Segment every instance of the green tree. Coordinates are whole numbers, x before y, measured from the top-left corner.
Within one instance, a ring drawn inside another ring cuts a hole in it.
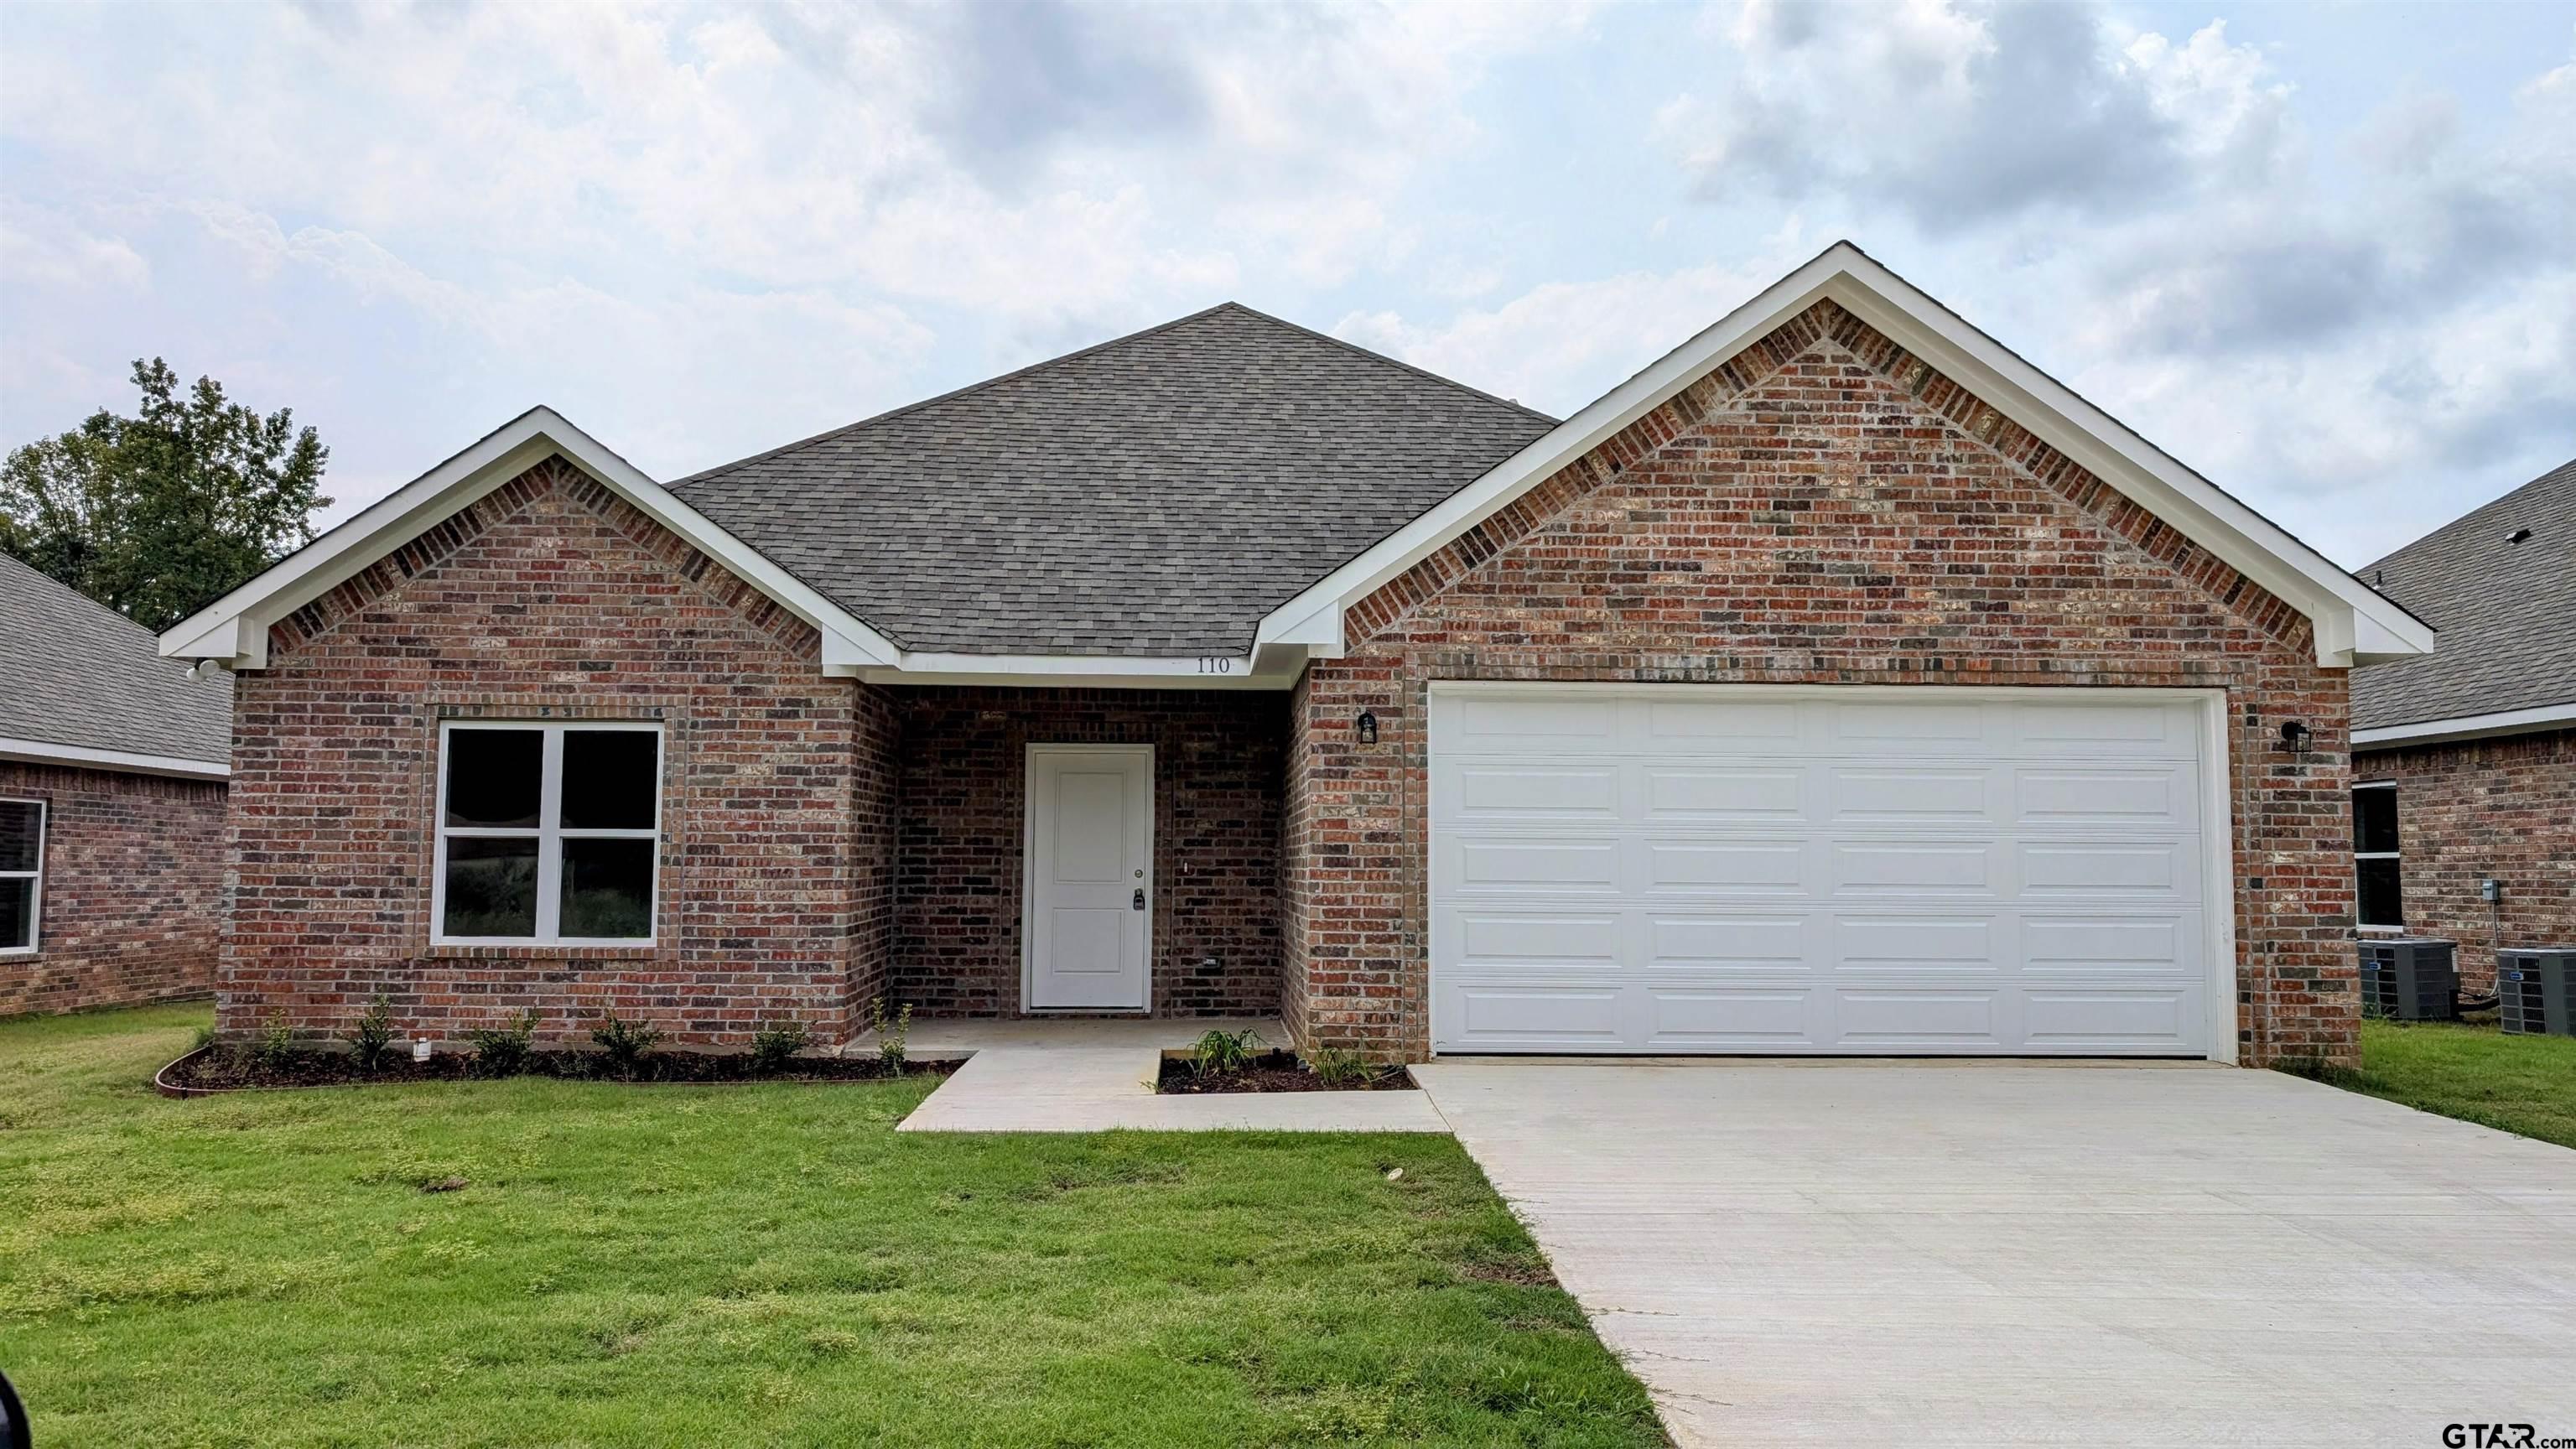
[[[245,405],[228,401],[221,384],[203,376],[182,396],[177,377],[161,358],[135,362],[132,377],[142,396],[138,417],[100,410],[74,431],[16,448],[0,469],[0,549],[157,632],[171,626],[313,538],[311,514],[331,502],[317,491],[329,453],[310,426],[296,431],[287,408],[264,417]]]

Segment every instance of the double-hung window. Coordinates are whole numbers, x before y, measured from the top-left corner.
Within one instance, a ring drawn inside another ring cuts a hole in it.
[[[46,807],[42,801],[0,798],[0,955],[34,952],[38,944],[46,818]]]
[[[2397,787],[2394,781],[2359,782],[2352,789],[2353,843],[2356,878],[2356,925],[2366,930],[2400,930],[2403,924]]]
[[[656,724],[450,721],[442,727],[437,810],[439,823],[432,905],[435,940],[442,944],[650,944],[655,931],[662,735]]]

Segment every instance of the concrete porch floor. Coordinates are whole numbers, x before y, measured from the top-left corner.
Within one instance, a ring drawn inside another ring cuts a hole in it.
[[[901,1124],[897,1131],[1002,1132],[1082,1132],[1114,1129],[1163,1130],[1397,1131],[1448,1132],[1448,1126],[1421,1090],[1164,1096],[1153,1091],[1163,1050],[1189,1046],[1208,1030],[1253,1030],[1271,1047],[1290,1040],[1276,1018],[1058,1018],[1042,1019],[915,1021],[906,1041],[908,1054],[917,1059],[968,1059]],[[843,1055],[867,1055],[877,1049],[874,1035],[864,1035],[843,1047]]]

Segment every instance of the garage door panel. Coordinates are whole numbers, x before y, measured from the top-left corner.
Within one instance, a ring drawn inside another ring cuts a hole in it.
[[[2205,923],[2197,912],[2178,912],[2162,915],[2027,917],[2021,918],[2019,958],[2027,975],[2143,975],[2188,980],[2202,970],[2201,938]]]
[[[1456,741],[1467,752],[1540,752],[1613,746],[1619,736],[1620,702],[1610,695],[1470,696],[1456,700]]]
[[[2032,1047],[2097,1050],[2191,1050],[2204,1007],[2201,991],[2180,985],[2167,989],[2087,989],[2071,987],[2034,987],[2023,992],[2024,1035]]]
[[[1461,963],[1479,974],[1579,970],[1615,974],[1623,970],[1623,919],[1618,913],[1582,914],[1529,911],[1501,912],[1468,910],[1458,913]]]
[[[2166,829],[2195,832],[2199,827],[2197,774],[2190,766],[2177,764],[2145,768],[2081,768],[2065,766],[2021,766],[2013,772],[2010,820],[2024,828],[2061,831],[2091,827],[2111,830]]]
[[[2008,747],[2016,754],[2052,757],[2096,757],[2114,759],[2161,757],[2184,761],[2196,758],[2199,749],[2197,717],[2192,710],[2171,703],[2107,701],[2096,695],[2082,701],[2009,707]]]
[[[1887,825],[1908,828],[1963,826],[1981,830],[2001,823],[2003,802],[1996,787],[2000,771],[1992,766],[1909,767],[1842,764],[1830,767],[1831,823],[1837,827]]]
[[[1458,818],[1468,822],[1513,820],[1584,821],[1614,822],[1621,817],[1620,769],[1613,763],[1580,767],[1498,762],[1490,764],[1446,766],[1445,793],[1457,802]]]
[[[2202,1054],[2229,996],[2213,989],[2206,852],[2224,849],[2224,819],[2203,822],[2202,705],[2079,688],[1965,698],[1823,691],[1535,686],[1516,693],[1432,692],[1430,888],[1434,1043],[1440,1051]]]
[[[1722,894],[1804,895],[1810,891],[1817,848],[1814,842],[1797,840],[1689,840],[1650,838],[1636,842],[1637,867],[1630,878],[1638,893],[1654,896]]]
[[[1474,835],[1461,838],[1446,862],[1449,878],[1441,884],[1462,895],[1507,895],[1533,890],[1550,893],[1612,894],[1617,890],[1622,843],[1615,838],[1591,839]]]
[[[2002,848],[1997,842],[1936,843],[1932,842],[1867,841],[1833,843],[1829,848],[1826,888],[1834,896],[1994,896],[2000,894]]]
[[[1757,915],[1679,915],[1663,912],[1645,914],[1645,968],[1650,978],[1682,972],[1804,972],[1809,968],[1820,929],[1818,920],[1807,914]]]
[[[1807,771],[1795,765],[1745,765],[1741,766],[1644,764],[1637,767],[1642,787],[1638,792],[1642,817],[1652,822],[1771,825],[1803,822],[1809,815]]]
[[[1999,1031],[1999,992],[1994,989],[1925,989],[1847,988],[1836,991],[1834,1006],[1836,1040],[1840,1045],[1886,1051],[1911,1049],[1992,1050],[2000,1048],[2004,1039]]]
[[[1893,971],[1984,974],[1999,971],[1997,922],[1985,916],[1844,916],[1833,918],[1832,960],[1835,971],[1873,973]]]
[[[2193,898],[2197,891],[2196,842],[2175,840],[2127,844],[2023,841],[2017,847],[2020,893],[2026,897],[2148,897],[2175,903]]]
[[[1981,748],[1988,735],[1987,707],[1973,702],[1841,702],[1830,705],[1830,734],[1837,742],[1868,747],[1895,746],[1908,751],[1943,753]]]
[[[1623,1009],[1624,992],[1617,988],[1533,985],[1460,986],[1452,989],[1447,1004],[1460,1026],[1461,1040],[1483,1050],[1529,1049],[1571,1051],[1616,1051],[1635,1039]]]
[[[1811,988],[1742,986],[1693,989],[1657,989],[1649,992],[1645,1044],[1649,1049],[1673,1052],[1725,1051],[1758,1052],[1793,1050],[1814,1039],[1817,992]]]
[[[1801,737],[1800,706],[1795,703],[1666,697],[1650,697],[1641,702],[1643,725],[1639,742],[1643,749],[1656,754],[1686,753],[1691,754],[1794,753]]]

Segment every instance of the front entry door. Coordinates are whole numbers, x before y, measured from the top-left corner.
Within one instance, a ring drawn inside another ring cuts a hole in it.
[[[1031,745],[1028,762],[1025,913],[1026,1005],[1029,1009],[1143,1010],[1147,1005],[1152,893],[1152,747]]]

